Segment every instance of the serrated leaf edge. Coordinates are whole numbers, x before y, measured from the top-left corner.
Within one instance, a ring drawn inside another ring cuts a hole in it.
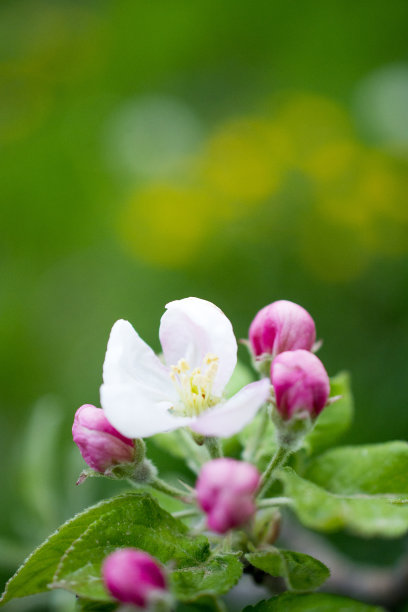
[[[149,498],[157,503],[151,495],[147,492],[129,491],[118,495],[107,500],[103,500],[87,508],[83,511],[76,514],[60,526],[37,547],[32,551],[6,583],[4,590],[0,599],[0,607],[15,597],[7,598],[8,590],[10,584],[20,573],[27,564],[33,557],[39,551],[47,545],[61,530],[69,525],[82,516],[84,516],[89,512],[105,505],[113,504],[121,499],[130,498]],[[186,531],[187,529],[184,524],[180,523]],[[62,556],[66,554],[65,550]]]
[[[81,542],[81,541],[94,526],[100,522],[104,521],[110,515],[114,513],[112,511],[103,515],[103,516],[89,524],[88,526],[79,537],[75,539],[62,555],[51,583],[47,586],[51,589],[61,588],[73,593],[77,593],[73,587],[74,583],[73,581],[68,581],[63,578],[60,581],[59,575],[63,568],[65,561],[71,552],[75,550],[76,545]],[[106,599],[102,600],[99,598],[94,598],[89,596],[86,597],[93,601],[105,601],[109,602],[113,601],[107,593]],[[95,577],[95,582],[98,580]]]

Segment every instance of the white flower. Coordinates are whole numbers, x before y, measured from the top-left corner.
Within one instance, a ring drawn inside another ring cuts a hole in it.
[[[119,320],[113,326],[109,340],[103,370],[103,384],[101,388],[101,404],[110,423],[123,435],[132,438],[149,436],[187,426],[201,435],[227,437],[236,433],[252,420],[259,408],[268,398],[270,386],[269,380],[265,379],[249,384],[228,400],[223,399],[223,391],[233,372],[237,359],[237,344],[230,322],[220,309],[210,302],[191,297],[169,303],[161,320],[159,336],[162,346],[165,366],[127,321]]]

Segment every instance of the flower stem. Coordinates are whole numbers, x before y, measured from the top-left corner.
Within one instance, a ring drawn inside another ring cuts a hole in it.
[[[274,480],[274,474],[278,468],[284,464],[292,450],[284,446],[279,446],[266,469],[262,476],[258,493],[257,498],[261,499],[265,494]]]
[[[187,463],[190,468],[194,473],[198,474],[202,466],[205,462],[205,456],[203,456],[202,449],[196,443],[193,439],[190,432],[184,428],[180,428],[178,432],[182,442],[186,447],[188,452]]]
[[[172,516],[177,519],[188,518],[196,516],[200,513],[198,509],[196,508],[190,508],[192,509],[188,509],[177,511],[172,513]]]
[[[147,484],[151,487],[170,496],[174,497],[183,501],[190,502],[191,500],[185,492],[177,488],[170,485],[161,479],[156,477]],[[141,486],[141,483],[137,482],[130,478],[127,478],[128,481],[133,487],[138,488]]]
[[[207,448],[212,459],[223,457],[223,452],[220,440],[216,437],[205,437],[205,442],[204,442]]]
[[[260,412],[261,412],[259,421],[258,426],[246,449],[244,450],[243,457],[244,460],[250,462],[255,462],[256,454],[266,430],[270,418],[267,406],[263,406]]]
[[[257,503],[257,507],[260,508],[265,508],[272,507],[276,506],[289,505],[293,503],[293,499],[286,497],[275,497],[273,498],[269,498],[261,500]]]
[[[160,478],[156,477],[151,483],[149,483],[151,487],[168,495],[184,501],[188,500],[188,497],[185,492],[177,488],[170,485]]]
[[[223,553],[228,553],[229,551],[230,553],[233,548],[233,533],[230,529],[227,533],[223,540],[221,549]]]

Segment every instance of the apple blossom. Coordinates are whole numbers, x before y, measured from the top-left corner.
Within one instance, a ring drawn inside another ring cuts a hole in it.
[[[111,595],[120,602],[137,606],[141,608],[146,608],[155,594],[166,591],[166,582],[163,570],[158,563],[152,556],[145,552],[134,548],[119,549],[107,556],[103,563],[102,570],[102,575],[105,586]]]
[[[206,300],[191,297],[168,303],[161,321],[159,334],[163,351],[164,364],[139,336],[128,321],[120,320],[113,325],[109,340],[103,370],[103,384],[101,388],[101,404],[110,423],[126,437],[145,437],[187,426],[196,432],[205,436],[228,437],[236,433],[252,420],[259,407],[268,399],[271,384],[266,379],[249,384],[227,401],[223,396],[223,391],[234,370],[237,360],[237,344],[230,322],[220,309]]]
[[[262,358],[271,360],[280,353],[300,349],[311,350],[315,342],[316,334],[314,321],[308,312],[299,305],[287,300],[280,300],[267,305],[258,312],[251,324],[249,330],[249,341],[251,349],[256,359],[262,360]]]
[[[207,515],[207,525],[213,531],[222,534],[232,528],[240,526],[246,523],[255,511],[254,494],[259,484],[260,475],[256,467],[249,463],[228,458],[219,458],[206,463],[201,470],[196,486],[197,500],[201,508]]]
[[[79,408],[76,412],[72,429],[73,438],[79,449],[86,463],[95,470],[102,473],[111,467],[118,464],[132,462],[135,454],[134,442],[117,431],[108,421],[102,409],[89,404],[85,404]]]
[[[271,381],[275,391],[277,409],[283,420],[290,420],[295,414],[306,413],[313,418],[317,417],[327,403],[330,391],[330,382],[326,371],[322,363],[317,356],[308,351],[300,349],[299,350],[283,352],[274,359],[271,368]]]

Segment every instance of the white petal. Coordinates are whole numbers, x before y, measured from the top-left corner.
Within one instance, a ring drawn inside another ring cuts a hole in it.
[[[191,427],[195,431],[203,435],[211,436],[228,437],[238,432],[253,419],[258,409],[265,403],[269,396],[270,390],[270,382],[267,378],[249,384],[224,403],[202,414]]]
[[[163,402],[157,401],[148,388],[135,384],[119,384],[115,385],[105,384],[101,386],[101,405],[110,423],[123,435],[130,438],[139,438],[174,430],[180,427],[189,425],[194,422],[195,418],[173,416],[168,410],[171,406],[171,402]]]
[[[166,305],[167,310],[162,317],[160,328],[160,339],[167,365],[175,365],[182,358],[186,359],[192,368],[200,367],[205,356],[210,353],[216,355],[219,359],[218,371],[214,382],[213,391],[215,395],[221,395],[225,386],[230,378],[235,367],[237,359],[237,344],[230,321],[219,308],[210,302],[197,298],[192,297],[172,302]]]
[[[136,382],[146,387],[150,390],[149,396],[155,397],[157,401],[162,400],[176,401],[177,393],[171,381],[169,369],[163,365],[150,347],[142,340],[129,322],[124,320],[119,320],[113,326],[108,343],[103,369],[103,380],[106,385],[130,384]]]

